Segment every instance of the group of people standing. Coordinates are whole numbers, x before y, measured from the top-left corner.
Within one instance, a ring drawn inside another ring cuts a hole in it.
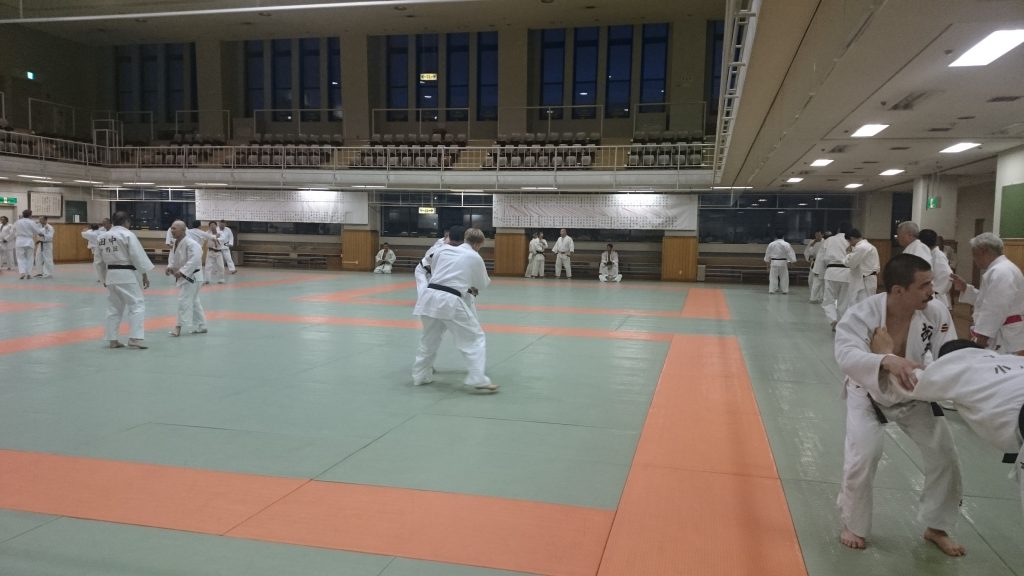
[[[528,244],[527,255],[526,278],[543,278],[545,274],[545,253],[550,246],[541,231],[534,233]],[[573,238],[567,234],[567,230],[563,228],[559,233],[559,237],[551,248],[556,257],[554,272],[556,278],[560,278],[563,267],[567,278],[572,279],[572,257],[575,252],[575,246]],[[602,282],[621,282],[622,276],[619,272],[619,259],[612,243],[608,243],[600,258],[598,278]]]
[[[206,271],[205,284],[223,284],[227,274],[237,274],[237,269],[232,257],[231,251],[235,244],[235,235],[225,220],[215,221],[209,221],[206,231],[201,228],[201,221],[195,220],[191,226],[186,228],[186,234],[203,248],[205,243],[206,254],[205,267]],[[165,242],[167,246],[174,246],[175,242],[172,231],[174,226],[167,231]]]
[[[843,392],[847,410],[843,476],[837,503],[840,509],[841,543],[853,549],[864,549],[871,528],[873,481],[883,450],[886,423],[895,422],[920,449],[925,477],[917,520],[926,527],[923,536],[951,557],[966,554],[950,533],[958,519],[963,489],[959,459],[941,401],[951,402],[965,422],[982,438],[1005,454],[1003,461],[1014,464],[1024,504],[1024,463],[1021,456],[1024,418],[1024,280],[1020,270],[1003,255],[1003,242],[993,233],[982,233],[970,241],[974,264],[983,272],[980,290],[953,273],[937,233],[906,221],[897,227],[897,240],[903,251],[883,267],[884,293],[874,294],[878,276],[877,252],[860,246],[867,243],[856,230],[842,231],[826,239],[817,238],[808,249],[812,264],[812,302],[818,293],[836,333],[835,358],[845,377]],[[961,294],[960,301],[974,305],[970,339],[958,339],[951,312],[950,287]]]
[[[54,228],[48,222],[48,218],[44,216],[34,219],[31,210],[24,210],[21,217],[12,224],[6,216],[0,216],[0,269],[12,270],[16,267],[19,273],[19,279],[44,278],[52,277],[54,266],[53,252]]]

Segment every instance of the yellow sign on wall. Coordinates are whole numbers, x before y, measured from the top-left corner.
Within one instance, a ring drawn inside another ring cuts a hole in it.
[[[419,207],[419,214],[435,214],[437,210],[433,207]]]
[[[418,78],[422,81],[435,81],[439,78],[437,73],[421,73]]]

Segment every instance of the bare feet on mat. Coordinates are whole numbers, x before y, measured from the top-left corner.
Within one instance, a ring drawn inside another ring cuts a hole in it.
[[[205,328],[201,328],[199,329],[193,330],[189,333],[194,334],[207,334],[208,330]]]
[[[129,339],[128,347],[134,349],[148,349],[143,340],[137,339]]]
[[[933,543],[944,553],[949,556],[958,557],[967,555],[964,547],[953,540],[947,532],[931,528],[927,528],[923,534],[923,538]]]
[[[864,538],[855,534],[848,529],[844,528],[841,533],[840,538],[842,544],[847,547],[853,549],[861,550],[866,548],[866,542]]]
[[[122,343],[118,341],[110,341],[109,344],[109,348],[113,349],[116,348],[122,348],[126,346]]]
[[[179,327],[174,328],[176,329],[171,330],[168,334],[173,337],[179,337],[181,332],[181,328]]]

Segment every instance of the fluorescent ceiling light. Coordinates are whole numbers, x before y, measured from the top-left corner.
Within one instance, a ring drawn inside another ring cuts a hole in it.
[[[306,191],[327,191],[330,189],[326,188],[304,188],[301,190]]]
[[[150,186],[155,184],[152,182],[125,182],[124,185],[129,186]]]
[[[639,193],[652,193],[655,191],[652,189],[635,189],[631,190],[618,190],[618,193],[622,194]]]
[[[845,188],[850,189],[855,189],[863,186],[863,184],[859,183],[850,183],[845,186]]]
[[[73,181],[77,183],[90,184],[102,184],[102,182],[96,181],[86,180],[76,179]]]
[[[835,160],[829,159],[815,159],[809,166],[815,167],[819,167],[826,166],[832,163]]]
[[[784,210],[780,210],[776,213],[783,214],[786,212]]]
[[[222,186],[227,186],[229,185],[225,183],[209,182],[198,182],[194,185],[199,186],[209,187]]]
[[[483,189],[450,189],[450,192],[469,193],[483,193]]]
[[[821,201],[825,198],[821,197],[815,197],[814,200],[817,201]]]
[[[386,186],[382,185],[354,185],[351,187],[355,188],[372,189],[379,189],[386,188]]]
[[[48,180],[52,179],[52,178],[44,176],[40,176],[21,174],[16,175],[19,177],[33,179],[37,179]]]
[[[539,186],[535,187],[533,186],[530,186],[526,187],[521,187],[522,190],[556,190],[559,188],[555,187],[547,187]]]
[[[1024,41],[1024,30],[1019,29],[1015,30],[1001,30],[992,33],[969,49],[957,59],[948,66],[952,67],[984,66],[989,64],[1019,45]]]
[[[744,189],[752,189],[752,186],[713,186],[712,189],[715,190],[723,190]]]
[[[165,189],[183,189],[187,187],[180,185],[160,185],[162,186],[158,186],[158,188]]]
[[[873,137],[890,126],[886,124],[865,124],[853,133],[851,137]]]
[[[902,169],[889,169],[880,173],[879,175],[884,176],[891,176],[900,174],[906,171]]]
[[[787,183],[798,183],[803,181],[803,178],[799,177],[791,177],[786,180]]]
[[[0,180],[6,180],[9,178],[5,176],[0,176]]]
[[[944,149],[939,152],[941,153],[957,153],[972,149],[981,145],[980,143],[963,142],[951,146]]]
[[[802,203],[798,203],[798,206],[807,206],[808,204],[804,202],[800,202]]]
[[[767,199],[759,199],[758,202],[767,202]]]

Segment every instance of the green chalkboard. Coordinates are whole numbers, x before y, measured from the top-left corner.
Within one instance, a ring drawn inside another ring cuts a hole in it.
[[[999,237],[1004,238],[1024,238],[1024,184],[1016,184],[1002,187],[1002,195]]]

